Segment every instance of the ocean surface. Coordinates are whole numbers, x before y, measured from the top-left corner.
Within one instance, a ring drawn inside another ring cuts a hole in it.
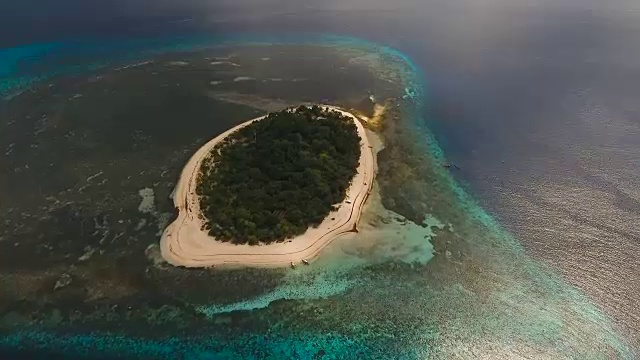
[[[0,12],[0,75],[4,96],[13,96],[17,90],[51,75],[60,76],[98,68],[112,59],[136,59],[142,54],[186,51],[207,42],[237,42],[290,43],[328,41],[347,43],[379,44],[405,59],[420,87],[407,93],[417,97],[416,129],[423,129],[425,143],[434,135],[445,160],[458,166],[451,171],[457,183],[497,223],[496,228],[513,235],[525,254],[545,272],[557,275],[579,300],[597,325],[591,330],[567,320],[551,329],[540,313],[559,320],[564,296],[548,303],[542,295],[530,317],[540,319],[540,329],[527,329],[522,336],[543,337],[552,332],[586,333],[584,341],[566,345],[566,353],[583,358],[633,358],[640,348],[640,136],[640,5],[630,1],[597,2],[593,1],[362,1],[319,2],[303,1],[119,1],[92,4],[67,0],[59,2],[34,1],[1,3]],[[226,358],[212,349],[241,347],[240,343],[283,349],[314,343],[341,354],[340,346],[354,341],[364,354],[384,354],[378,358],[429,358],[434,352],[413,350],[398,339],[373,344],[331,335],[329,329],[324,337],[312,334],[300,341],[279,338],[267,346],[268,338],[220,338],[198,353],[201,358]],[[519,347],[515,341],[512,348],[483,344],[458,351],[460,358],[555,358],[539,349]],[[3,345],[58,343],[64,346],[46,348],[66,358],[64,351],[96,342],[95,337],[81,334],[74,338],[43,333],[36,336],[8,335]],[[455,342],[451,328],[467,334],[469,324],[477,325],[473,337],[489,331],[509,339],[521,322],[492,319],[485,312],[486,320],[460,321],[445,332]],[[616,352],[585,350],[590,332],[612,334],[615,340],[606,341]],[[418,319],[425,322],[428,305],[443,306],[444,301],[435,296],[420,299],[420,306],[396,320]],[[158,357],[177,352],[186,355],[191,344],[176,343],[146,343]],[[401,301],[411,303],[415,296],[388,278],[388,289],[394,288],[401,300],[384,303],[392,313]],[[115,356],[109,342],[133,348],[140,344],[132,339],[99,339],[105,356]],[[265,299],[235,307],[207,309],[212,313],[259,308]],[[471,303],[448,298],[463,314]],[[524,299],[504,296],[504,308]],[[312,351],[290,357],[311,358]],[[344,285],[327,279],[327,287]],[[84,357],[101,355],[87,350]]]

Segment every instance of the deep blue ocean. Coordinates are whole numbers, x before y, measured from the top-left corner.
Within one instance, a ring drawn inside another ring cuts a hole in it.
[[[640,347],[640,160],[640,4],[623,0],[605,2],[569,0],[560,2],[547,0],[418,1],[349,0],[321,2],[304,0],[176,1],[119,0],[102,2],[29,0],[0,2],[0,76],[15,71],[13,58],[19,57],[26,72],[30,71],[28,57],[51,56],[49,72],[55,73],[59,53],[74,54],[98,63],[103,56],[126,56],[130,48],[153,50],[203,36],[223,39],[257,33],[274,38],[292,38],[308,33],[347,36],[391,47],[405,55],[418,68],[426,86],[423,120],[436,136],[448,160],[459,167],[454,176],[502,226],[515,235],[530,256],[555,270],[569,283],[581,290],[610,320],[634,350]],[[69,358],[65,356],[22,354],[26,358]]]

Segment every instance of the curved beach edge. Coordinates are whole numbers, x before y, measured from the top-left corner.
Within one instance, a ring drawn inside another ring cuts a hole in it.
[[[160,249],[163,259],[172,265],[194,268],[223,267],[284,267],[304,261],[309,262],[320,254],[321,250],[337,238],[348,233],[357,232],[357,225],[366,201],[371,192],[377,169],[374,151],[367,136],[365,129],[358,117],[340,108],[327,105],[318,105],[325,109],[337,111],[352,119],[356,125],[360,141],[361,152],[357,172],[347,190],[347,195],[336,211],[332,211],[317,228],[311,227],[303,234],[282,242],[265,245],[239,245],[218,241],[201,228],[204,222],[200,214],[199,201],[196,193],[197,177],[202,162],[214,147],[225,138],[234,132],[254,122],[264,119],[266,115],[248,121],[232,128],[214,138],[197,150],[184,167],[174,192],[173,200],[178,212],[177,218],[163,232],[160,242]]]

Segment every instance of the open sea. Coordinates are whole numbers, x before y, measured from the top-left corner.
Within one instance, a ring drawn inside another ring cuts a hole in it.
[[[208,306],[198,299],[198,312],[218,325],[210,334],[206,323],[199,332],[188,325],[176,328],[174,337],[145,331],[140,323],[131,336],[83,327],[0,331],[0,358],[139,358],[225,359],[229,358],[370,359],[462,358],[467,359],[634,359],[640,356],[640,71],[640,3],[632,1],[470,0],[348,0],[336,1],[242,0],[178,1],[118,0],[108,2],[13,0],[0,2],[0,92],[8,103],[31,87],[67,77],[87,76],[115,64],[129,64],[144,59],[225,47],[242,55],[251,46],[299,46],[321,45],[361,51],[394,59],[388,68],[405,82],[401,104],[414,140],[422,144],[426,158],[454,164],[439,184],[455,194],[459,209],[494,233],[491,241],[467,228],[461,258],[474,258],[473,264],[438,273],[449,264],[468,264],[448,251],[408,263],[425,265],[390,267],[383,260],[371,267],[361,267],[351,258],[339,264],[319,262],[325,270],[309,277],[285,277],[264,294]],[[165,170],[175,176],[182,159],[167,148],[156,148],[160,155],[134,159],[133,150],[114,145],[101,158],[97,146],[72,153],[76,162],[84,164],[83,151],[95,162],[121,161],[160,163],[164,155],[175,164]],[[199,126],[213,133],[253,115],[236,96],[224,111],[237,116],[227,123]],[[0,172],[11,172],[10,147],[0,149]],[[8,227],[0,228],[0,244],[17,234]],[[179,146],[196,146],[189,140],[204,136],[193,130]],[[1,307],[5,321],[22,306]],[[20,179],[0,176],[0,190]],[[158,127],[171,132],[171,126],[159,114]],[[19,142],[0,133],[1,145]],[[308,98],[339,97],[327,91]],[[0,198],[19,203],[17,196],[0,194]],[[468,286],[477,275],[480,291]],[[362,86],[386,88],[362,79]],[[118,137],[104,125],[101,134]],[[102,118],[95,118],[90,126],[101,127]],[[197,102],[192,105],[207,112],[207,106]],[[0,270],[10,275],[9,261]],[[211,285],[201,278],[200,286]]]

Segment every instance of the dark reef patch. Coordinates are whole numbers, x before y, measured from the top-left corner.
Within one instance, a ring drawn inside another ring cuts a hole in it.
[[[376,81],[365,67],[353,63],[337,49],[309,46],[275,46],[271,47],[237,47],[157,56],[149,62],[111,67],[92,74],[60,76],[38,84],[0,104],[0,166],[11,171],[0,174],[0,190],[3,194],[0,210],[0,292],[1,328],[6,330],[27,325],[56,328],[121,330],[124,323],[145,333],[144,324],[170,329],[176,324],[199,324],[193,309],[199,304],[230,303],[267,292],[279,285],[284,274],[279,270],[240,270],[218,271],[175,268],[162,264],[154,265],[146,248],[158,241],[160,232],[175,214],[170,195],[183,165],[193,151],[210,138],[232,126],[262,113],[265,106],[313,101],[355,104],[375,89]],[[142,207],[143,198],[139,192],[144,189],[151,202]]]

